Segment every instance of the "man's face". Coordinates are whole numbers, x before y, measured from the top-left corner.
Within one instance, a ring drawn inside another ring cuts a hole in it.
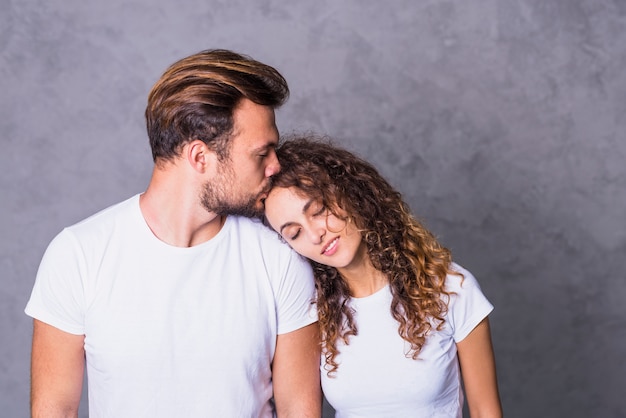
[[[219,163],[217,175],[211,180],[206,182],[201,197],[202,204],[207,211],[221,215],[227,215],[258,216],[263,213],[263,205],[262,200],[266,197],[270,187],[270,177],[280,171],[280,166],[275,151],[278,141],[278,132],[275,122],[274,112],[272,108],[259,105],[247,99],[243,99],[233,113],[234,127],[228,158]]]

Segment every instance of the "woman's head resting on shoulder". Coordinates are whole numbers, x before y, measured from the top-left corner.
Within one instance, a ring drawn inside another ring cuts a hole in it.
[[[336,370],[337,340],[348,341],[351,335],[356,335],[357,329],[353,314],[344,300],[353,296],[347,279],[367,264],[383,274],[387,278],[393,298],[391,305],[392,314],[399,323],[399,334],[411,344],[411,355],[416,358],[433,323],[441,325],[446,307],[441,295],[446,294],[444,283],[451,261],[450,252],[438,243],[435,237],[414,218],[402,197],[378,172],[372,165],[356,155],[332,144],[328,138],[304,136],[293,136],[283,141],[276,151],[282,170],[272,178],[272,188],[265,201],[265,215],[267,223],[275,230],[299,253],[310,259],[315,275],[319,321],[329,374]]]
[[[265,200],[265,215],[268,222],[293,249],[300,254],[315,262],[340,269],[350,267],[353,263],[358,261],[357,254],[363,254],[364,245],[360,234],[346,212],[339,208],[331,210],[320,200],[308,195],[295,186],[284,187],[274,186]]]
[[[392,190],[372,166],[354,154],[334,145],[326,138],[301,136],[288,138],[277,151],[282,171],[273,177],[273,186],[265,201],[265,216],[268,223],[297,252],[315,262],[340,269],[350,267],[353,262],[357,263],[367,256],[367,249],[361,232],[372,229],[364,219],[381,218],[384,212],[382,201],[384,192]]]
[[[338,269],[347,268],[365,259],[376,269],[388,275],[392,282],[396,279],[405,280],[407,271],[419,275],[444,276],[450,262],[450,254],[422,224],[415,219],[401,195],[377,170],[374,166],[352,152],[333,144],[329,138],[312,135],[295,135],[284,139],[276,151],[281,167],[281,171],[272,177],[272,188],[265,200],[265,220],[296,251],[313,261],[314,267],[328,266]]]

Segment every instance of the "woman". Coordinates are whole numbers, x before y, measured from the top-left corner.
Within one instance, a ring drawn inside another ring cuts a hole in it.
[[[323,351],[321,366],[323,392],[340,417],[461,417],[463,401],[462,380],[471,417],[502,417],[496,378],[495,365],[487,316],[493,308],[484,296],[471,273],[451,261],[450,251],[439,244],[433,235],[411,216],[408,205],[373,166],[352,154],[319,139],[291,138],[277,150],[282,169],[273,179],[273,187],[265,201],[265,219],[293,249],[310,260],[315,273],[318,311]]]

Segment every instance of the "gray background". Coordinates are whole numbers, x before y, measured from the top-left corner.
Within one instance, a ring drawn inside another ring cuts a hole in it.
[[[293,96],[277,116],[281,132],[309,130],[330,134],[374,163],[405,196],[415,213],[451,248],[457,261],[473,272],[496,307],[491,317],[502,400],[507,417],[626,417],[625,377],[626,208],[626,4],[623,0],[313,1],[186,1],[142,0],[134,1],[0,0],[0,280],[0,416],[27,417],[31,321],[23,313],[44,248],[61,228],[144,189],[152,166],[142,117],[148,90],[168,65],[179,58],[209,47],[231,48],[276,66],[289,81]]]

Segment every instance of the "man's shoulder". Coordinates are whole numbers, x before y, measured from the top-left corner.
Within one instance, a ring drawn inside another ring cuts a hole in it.
[[[285,242],[281,240],[279,235],[269,227],[264,224],[259,218],[250,218],[238,216],[229,216],[228,218],[234,227],[241,232],[255,236],[262,240],[270,240],[278,243],[285,246]]]
[[[260,254],[264,257],[269,257],[274,259],[299,257],[283,239],[273,230],[259,219],[234,216],[229,216],[229,233],[236,235],[238,241],[243,250]]]
[[[121,242],[128,243],[128,236],[129,226],[134,218],[133,204],[137,203],[138,195],[108,207],[74,224],[64,228],[54,237],[48,245],[44,259],[53,260],[58,264],[63,262],[72,263],[76,256],[84,257],[86,253],[97,258],[108,248],[115,248]],[[115,239],[120,240],[113,243]]]
[[[111,205],[64,229],[72,232],[75,234],[80,234],[97,230],[110,230],[113,224],[132,215],[138,207],[138,203],[139,195],[137,194],[123,201]]]

